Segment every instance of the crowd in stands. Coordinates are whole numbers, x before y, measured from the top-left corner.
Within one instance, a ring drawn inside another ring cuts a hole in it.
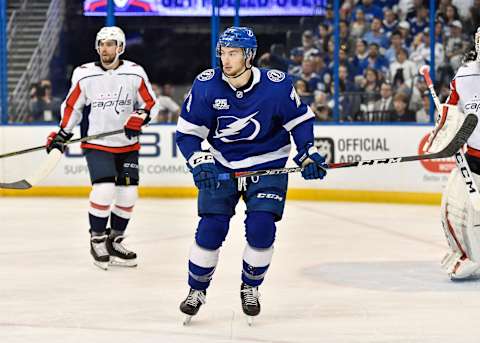
[[[414,122],[425,123],[431,121],[430,100],[427,86],[418,72],[420,66],[430,63],[430,13],[428,0],[342,0],[339,15],[339,65],[338,69],[339,85],[338,119],[342,122]],[[298,36],[292,42],[287,35],[286,44],[271,44],[269,52],[259,55],[256,65],[283,70],[290,75],[298,94],[314,111],[318,121],[332,121],[334,109],[334,11],[329,0],[324,16],[305,17],[300,19]],[[435,60],[435,85],[441,101],[445,101],[449,94],[449,84],[462,62],[466,52],[473,49],[473,36],[480,24],[480,0],[437,0],[434,14]],[[52,96],[52,86],[49,80],[43,80],[31,86],[28,122],[59,122],[61,99]],[[153,113],[152,122],[163,123],[176,123],[180,110],[178,103],[182,99],[174,96],[174,86],[168,83],[160,85],[152,83],[157,99],[157,105]]]
[[[341,2],[339,36],[340,41],[338,74],[339,80],[339,120],[345,122],[430,122],[430,103],[428,89],[418,70],[423,64],[430,64],[430,24],[429,1],[419,0],[349,0]],[[269,52],[259,57],[259,66],[278,68],[285,71],[292,77],[297,92],[305,102],[310,104],[320,122],[333,120],[334,98],[333,63],[334,45],[333,28],[334,16],[332,7],[329,3],[325,14],[314,26],[303,31],[299,45],[290,50],[288,57],[283,46],[272,45]],[[449,93],[449,84],[467,51],[473,49],[473,36],[480,24],[480,0],[439,0],[436,5],[434,38],[436,87],[441,100],[445,101]]]

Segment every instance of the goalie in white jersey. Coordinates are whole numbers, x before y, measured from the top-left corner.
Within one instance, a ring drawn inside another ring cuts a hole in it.
[[[107,269],[109,265],[136,267],[136,254],[123,246],[124,234],[138,196],[139,171],[138,162],[140,145],[139,140],[141,129],[150,119],[150,111],[155,103],[155,97],[144,68],[132,62],[118,58],[125,50],[125,35],[119,27],[104,27],[97,33],[95,47],[101,59],[97,62],[87,63],[76,68],[73,73],[71,88],[61,108],[62,118],[59,131],[50,133],[47,142],[47,151],[57,148],[63,152],[65,148],[64,143],[72,137],[72,129],[81,123],[82,135],[92,135],[124,128],[124,133],[82,143],[82,147],[87,161],[92,187],[90,195],[89,217],[91,238],[90,249],[95,264],[103,269]],[[90,109],[87,116],[82,114],[88,105]],[[110,228],[106,227],[110,218]]]
[[[472,187],[467,185],[457,167],[452,172],[442,198],[441,217],[444,231],[450,250],[442,261],[442,266],[452,280],[463,279],[480,276],[480,212],[475,210],[469,197],[468,192],[472,191]],[[463,64],[458,70],[450,86],[451,91],[446,104],[442,104],[442,111],[443,119],[438,126],[442,126],[439,137],[432,139],[431,148],[427,151],[433,152],[442,146],[442,140],[449,140],[442,136],[445,132],[453,132],[466,114],[473,113],[480,116],[480,51],[480,27],[475,35],[475,50],[468,53]],[[466,159],[473,174],[473,179],[478,187],[480,183],[480,127],[477,126],[467,142]]]

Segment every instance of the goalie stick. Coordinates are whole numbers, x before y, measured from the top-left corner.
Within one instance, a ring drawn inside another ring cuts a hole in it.
[[[473,178],[472,173],[468,164],[465,157],[462,146],[458,151],[455,152],[454,157],[457,166],[467,188],[468,195],[473,207],[476,211],[480,211],[480,194],[478,186]],[[419,71],[423,76],[429,89],[431,95],[440,119],[442,119],[441,114],[441,104],[437,95],[434,88],[433,83],[431,79],[429,71],[430,69],[428,65],[423,65]]]
[[[393,157],[358,161],[354,162],[336,163],[327,163],[327,168],[332,169],[353,167],[366,166],[371,166],[387,164],[394,164],[404,162],[437,159],[450,157],[456,154],[463,146],[477,125],[478,119],[475,114],[468,114],[465,119],[462,125],[450,143],[442,150],[436,153],[398,157]],[[273,175],[300,172],[304,169],[301,167],[291,167],[289,168],[283,168],[254,171],[245,171],[219,174],[218,179],[221,180],[227,180],[241,177]]]
[[[44,163],[35,171],[33,175],[24,179],[17,181],[4,183],[0,182],[0,189],[9,189],[24,190],[29,189],[49,175],[61,160],[63,153],[57,149],[53,149],[48,155]],[[82,137],[65,142],[64,144],[71,144],[100,138],[125,132],[122,128],[118,130]],[[45,149],[45,145],[0,155],[0,158],[9,157]]]

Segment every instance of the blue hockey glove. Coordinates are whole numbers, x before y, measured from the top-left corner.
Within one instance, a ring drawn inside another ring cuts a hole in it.
[[[298,151],[297,155],[293,159],[296,164],[304,168],[301,172],[302,176],[305,180],[318,179],[323,179],[327,173],[326,169],[328,168],[325,162],[325,158],[319,154],[317,150],[313,145],[314,144],[309,143],[303,148]]]
[[[218,176],[219,172],[215,164],[212,154],[208,152],[201,151],[197,151],[191,155],[188,159],[188,165],[193,175],[194,182],[196,186],[200,190],[216,190],[218,181]]]

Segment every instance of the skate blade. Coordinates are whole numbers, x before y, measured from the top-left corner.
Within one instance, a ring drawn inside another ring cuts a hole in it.
[[[109,266],[118,267],[128,267],[130,268],[137,267],[138,264],[136,259],[130,260],[126,260],[116,257],[112,256],[110,257]]]
[[[109,262],[105,262],[93,261],[94,265],[103,270],[108,270],[108,268]]]
[[[189,325],[191,322],[191,320],[193,316],[187,315],[186,316],[183,322],[184,327],[185,326]]]
[[[248,326],[252,326],[253,324],[254,317],[252,316],[248,316],[247,314],[246,318]]]

